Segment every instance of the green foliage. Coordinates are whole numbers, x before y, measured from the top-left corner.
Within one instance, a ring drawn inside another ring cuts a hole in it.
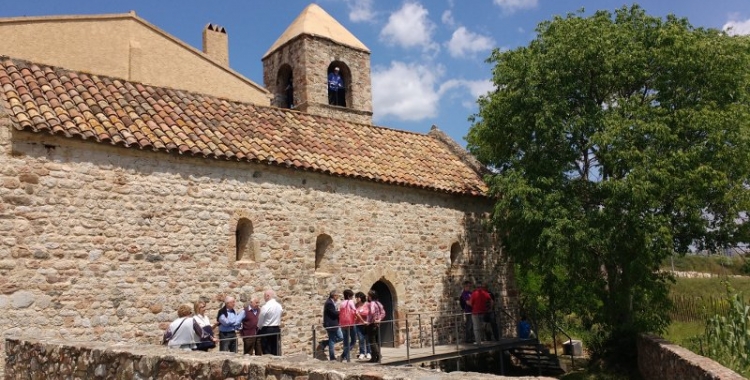
[[[702,336],[705,331],[705,321],[701,322],[687,322],[673,321],[668,327],[663,335],[664,338],[676,344],[689,349],[694,352],[700,353],[700,346],[695,338]]]
[[[718,314],[724,314],[729,306],[723,298],[707,297],[675,296],[672,299],[672,309],[670,313],[670,319],[673,321],[696,322],[705,322],[711,316]]]
[[[704,339],[705,343],[705,355],[736,371],[745,377],[750,376],[750,306],[740,292],[732,294],[731,287],[727,286],[727,295],[726,300],[729,305],[728,313],[721,315],[716,315],[708,320]]]
[[[536,37],[528,46],[508,51],[495,50],[490,58],[496,90],[479,100],[479,110],[467,137],[469,150],[495,172],[486,178],[496,201],[492,222],[503,234],[504,251],[516,262],[519,282],[537,290],[553,315],[576,313],[586,328],[597,325],[607,333],[600,351],[634,352],[634,333],[645,331],[661,332],[668,324],[669,299],[668,292],[669,275],[657,269],[670,255],[687,253],[690,246],[711,250],[747,240],[749,225],[736,222],[750,206],[749,176],[750,126],[750,38],[725,36],[721,31],[693,28],[686,20],[670,17],[664,19],[648,16],[640,7],[619,8],[614,15],[601,11],[589,17],[572,14],[539,24]]]
[[[627,371],[617,371],[613,370],[599,361],[590,361],[584,358],[576,358],[575,363],[578,370],[574,370],[563,375],[560,379],[565,380],[639,380],[643,377],[638,373],[637,368],[632,368]],[[569,363],[564,356],[560,357],[561,362]]]

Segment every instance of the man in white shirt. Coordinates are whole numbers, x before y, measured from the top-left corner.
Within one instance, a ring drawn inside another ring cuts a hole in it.
[[[261,308],[258,321],[259,331],[259,335],[268,334],[275,334],[262,337],[262,343],[263,353],[279,356],[279,347],[281,338],[280,331],[281,316],[283,309],[281,305],[275,299],[276,296],[273,290],[269,289],[264,292],[265,303]]]

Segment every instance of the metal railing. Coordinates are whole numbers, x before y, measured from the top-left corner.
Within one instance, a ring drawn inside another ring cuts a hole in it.
[[[442,346],[455,346],[453,353],[465,351],[473,351],[473,347],[461,347],[462,342],[467,344],[466,337],[472,335],[473,331],[467,334],[466,329],[466,318],[472,314],[454,310],[448,312],[443,311],[412,313],[405,313],[403,318],[397,318],[380,321],[381,330],[388,327],[392,329],[390,334],[384,334],[379,330],[376,339],[379,347],[387,346],[402,347],[407,352],[397,362],[405,361],[408,365],[415,357],[414,350],[428,348],[427,352],[423,351],[417,353],[418,357],[422,357],[439,354],[435,348]],[[238,333],[236,337],[221,339],[217,339],[217,348],[221,346],[221,341],[237,340],[237,353],[242,354],[243,339],[252,337],[259,338],[275,337],[278,349],[278,356],[283,354],[283,337],[291,335],[301,338],[303,343],[306,339],[305,330],[309,331],[310,346],[313,357],[320,353],[321,342],[328,339],[328,330],[340,327],[326,328],[319,324],[303,326],[299,325],[281,325],[281,332],[243,336]],[[484,341],[516,337],[516,326],[521,310],[506,308],[495,308],[488,313],[488,319],[482,321],[481,333],[491,335],[491,339],[485,339],[481,337]],[[352,345],[348,351],[351,357],[357,340],[362,344],[360,339],[351,339]],[[392,340],[383,340],[383,335],[392,336]],[[323,352],[328,355],[325,351],[328,346],[322,346]],[[498,328],[492,329],[493,323]],[[371,344],[367,338],[367,345]],[[381,350],[380,360],[383,355]],[[489,326],[491,331],[487,331]],[[196,344],[201,342],[191,342]]]
[[[237,352],[235,353],[240,353],[240,347],[244,350],[243,346],[244,338],[258,338],[263,339],[267,337],[275,337],[276,342],[276,346],[278,351],[276,355],[281,356],[283,355],[282,346],[282,342],[281,338],[282,334],[282,331],[278,331],[280,332],[271,333],[248,335],[244,336],[238,333],[233,337],[223,339],[217,338],[217,347],[220,347],[222,341],[229,341],[236,340]],[[196,344],[201,342],[192,342]],[[230,352],[229,350],[224,352]]]
[[[462,342],[467,344],[466,337],[475,333],[466,334],[466,318],[472,313],[456,312],[444,312],[435,312],[405,313],[403,318],[397,318],[380,321],[381,326],[390,324],[393,330],[392,334],[393,340],[382,341],[382,332],[377,333],[377,343],[379,347],[391,345],[405,349],[405,357],[400,357],[409,365],[414,357],[412,350],[429,348],[427,355],[434,355],[438,354],[436,347],[455,345],[454,353],[465,351],[473,351],[475,347],[461,347]],[[488,318],[482,318],[480,332],[491,336],[488,340],[483,336],[479,338],[484,342],[516,337],[516,326],[518,318],[519,312],[505,308],[498,308],[487,313]],[[313,355],[320,354],[320,348],[327,357],[327,346],[323,344],[329,339],[328,331],[340,328],[339,326],[325,328],[320,324],[311,325],[312,342],[311,347]],[[348,351],[350,355],[355,348],[353,344]],[[424,357],[426,352],[421,352],[418,357]]]
[[[564,330],[558,325],[555,322],[552,318],[549,318],[547,322],[548,322],[551,328],[552,332],[552,339],[554,347],[554,351],[556,356],[558,355],[557,346],[556,335],[556,331],[559,331],[568,338],[568,342],[570,346],[571,367],[575,368],[574,353],[573,341],[571,336]]]
[[[313,357],[315,357],[319,347],[323,349],[323,354],[330,355],[324,351],[328,349],[328,345],[324,345],[323,342],[327,342],[331,336],[328,331],[337,330],[343,327],[339,326],[325,327],[321,325],[311,325],[312,339],[312,351]],[[380,330],[380,326],[377,334],[376,339],[378,347],[382,349],[383,344]],[[369,334],[370,331],[365,331],[365,344],[369,347],[371,344]],[[363,327],[367,330],[367,324],[355,324],[348,326],[343,326],[355,329],[359,327]],[[320,340],[317,338],[319,329],[325,330],[325,339]],[[383,320],[378,324],[381,326],[389,322],[394,322],[398,320]],[[354,348],[354,344],[347,350],[350,357]],[[379,351],[378,363],[380,363],[382,359],[382,351]],[[395,333],[394,336],[394,341],[385,343],[395,343]],[[362,344],[361,339],[359,344]]]

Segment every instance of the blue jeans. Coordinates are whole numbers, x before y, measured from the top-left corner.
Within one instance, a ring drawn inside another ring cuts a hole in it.
[[[328,339],[329,359],[332,360],[336,359],[335,355],[334,346],[337,343],[343,341],[343,335],[341,329],[338,327],[332,327],[328,328],[327,327]]]
[[[351,349],[353,348],[356,338],[355,334],[356,334],[354,326],[341,327],[343,335],[343,349],[342,358],[348,361],[352,360],[351,359]]]
[[[235,331],[227,332],[221,332],[220,330],[219,334],[220,344],[219,342],[220,347],[220,351],[227,351],[237,353],[237,341],[236,337],[237,335]]]
[[[359,354],[365,355],[370,353],[370,349],[367,340],[366,334],[365,325],[357,325],[355,329],[356,331],[357,338],[359,342]]]

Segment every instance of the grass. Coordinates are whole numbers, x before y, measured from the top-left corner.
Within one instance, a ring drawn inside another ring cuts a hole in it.
[[[671,286],[670,293],[672,297],[683,297],[696,299],[698,304],[708,306],[711,300],[722,300],[727,297],[725,281],[732,287],[734,291],[743,293],[746,299],[750,300],[750,277],[716,277],[712,278],[677,278],[676,283]],[[663,335],[664,338],[674,343],[700,354],[700,349],[698,338],[704,336],[706,325],[706,321],[697,320],[691,321],[685,321],[673,320]]]
[[[691,344],[690,340],[695,337],[704,334],[706,324],[702,322],[685,322],[673,321],[665,332],[663,337],[671,342],[686,348],[689,348]]]
[[[727,281],[734,290],[738,292],[743,292],[746,296],[750,296],[750,277],[717,277],[713,278],[677,278],[676,283],[671,286],[670,292],[672,296],[687,296],[709,298],[707,297],[722,298],[726,297],[726,289],[722,281]]]
[[[672,259],[674,263],[674,270],[679,271],[690,271],[723,275],[748,275],[747,271],[746,260],[750,260],[739,256],[727,257],[729,256],[717,255],[706,256],[700,255],[688,255],[680,257],[678,256],[666,260],[661,266],[661,270],[672,270]]]

